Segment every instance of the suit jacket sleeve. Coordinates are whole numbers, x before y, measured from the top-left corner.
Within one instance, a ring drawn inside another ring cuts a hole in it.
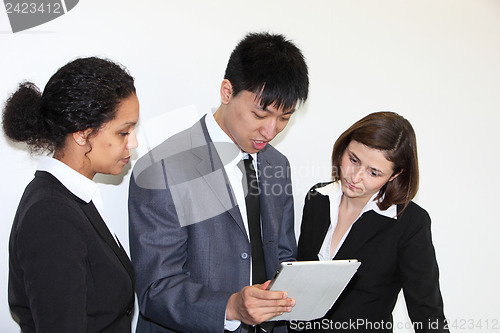
[[[187,249],[188,233],[188,227],[181,227],[167,183],[164,189],[148,189],[137,185],[133,175],[130,182],[129,197],[130,238],[131,257],[136,275],[136,289],[142,315],[153,322],[178,331],[199,332],[222,332],[224,328],[225,311],[227,302],[232,293],[224,292],[214,292],[204,285],[193,282],[190,278],[190,272],[184,267],[188,257]],[[166,182],[166,176],[157,180]],[[161,168],[161,163],[156,165]]]
[[[36,203],[27,210],[25,217],[25,222],[16,234],[17,239],[15,252],[16,258],[24,272],[24,280],[31,310],[36,327],[36,332],[46,332],[50,333],[59,332],[87,332],[87,314],[86,310],[87,290],[87,284],[90,278],[86,273],[87,248],[84,229],[79,227],[81,219],[85,219],[82,212],[74,207],[51,200],[47,200]]]
[[[297,260],[304,261],[319,260],[317,254],[318,254],[330,224],[330,206],[329,197],[321,194],[315,190],[315,188],[324,184],[325,183],[319,183],[309,190],[306,196],[304,205],[301,226],[301,231],[298,244],[298,253]]]
[[[402,284],[409,315],[413,323],[418,323],[415,327],[416,332],[448,332],[444,315],[442,298],[439,286],[439,275],[437,262],[431,236],[431,221],[429,216],[426,211],[422,209],[417,209],[407,215],[408,221],[405,236],[401,239],[399,261],[400,264]],[[423,326],[419,329],[420,322]]]

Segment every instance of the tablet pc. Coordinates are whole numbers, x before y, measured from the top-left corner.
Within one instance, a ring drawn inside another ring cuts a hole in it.
[[[311,320],[323,317],[332,306],[357,270],[361,263],[354,259],[348,260],[316,261],[288,262],[282,262],[268,288],[270,290],[287,291],[288,297],[296,299],[296,304],[291,311],[272,318],[271,321],[280,320]]]

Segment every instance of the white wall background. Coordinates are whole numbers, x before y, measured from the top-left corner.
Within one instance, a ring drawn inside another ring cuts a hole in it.
[[[447,316],[454,327],[451,331],[486,332],[500,331],[500,294],[497,281],[500,270],[500,220],[494,210],[498,202],[500,157],[497,140],[500,117],[500,0],[267,0],[239,1],[81,0],[74,9],[58,19],[21,33],[12,34],[5,11],[0,6],[0,99],[3,103],[21,80],[30,79],[42,88],[56,70],[75,57],[94,55],[108,57],[126,65],[135,77],[143,122],[177,108],[194,104],[200,115],[219,104],[219,86],[229,54],[239,39],[252,30],[283,33],[298,44],[307,58],[310,71],[310,98],[275,142],[275,146],[288,156],[294,171],[294,188],[298,231],[305,192],[316,182],[329,180],[331,148],[338,135],[352,123],[368,113],[381,110],[396,111],[411,121],[417,133],[421,175],[421,186],[416,201],[428,210],[433,220],[433,236],[441,273],[441,286]],[[24,146],[7,142],[2,133],[0,137],[1,174],[0,199],[0,332],[18,332],[19,328],[11,318],[7,302],[8,242],[11,225],[18,202],[27,183],[32,179],[37,160],[29,156]],[[124,244],[128,244],[126,203],[129,172],[122,177],[101,177],[107,220]],[[395,312],[395,332],[412,332],[401,327],[406,321],[405,308],[399,305]]]

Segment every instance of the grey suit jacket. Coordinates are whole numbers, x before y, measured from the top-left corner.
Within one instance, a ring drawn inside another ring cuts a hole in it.
[[[165,141],[137,162],[130,183],[129,203],[131,256],[137,279],[136,287],[141,315],[138,322],[137,332],[224,332],[225,306],[230,296],[250,283],[251,248],[235,198],[225,172],[220,154],[235,148],[217,146],[209,139],[204,117],[195,125]],[[293,199],[292,195],[289,164],[286,157],[269,145],[258,154],[258,163],[263,243],[268,278],[272,277],[280,262],[296,259],[296,242],[294,232]],[[285,325],[276,325],[274,332],[286,331]],[[247,328],[243,324],[236,332],[245,332]]]

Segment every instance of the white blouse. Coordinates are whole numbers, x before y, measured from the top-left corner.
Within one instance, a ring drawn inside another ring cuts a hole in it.
[[[390,206],[387,210],[382,211],[374,200],[378,193],[374,194],[367,203],[355,221],[343,236],[334,252],[330,254],[330,247],[333,235],[338,219],[339,207],[343,193],[340,181],[337,181],[315,190],[321,194],[329,196],[330,206],[330,225],[318,255],[319,260],[323,261],[330,260],[336,255],[349,233],[355,222],[366,212],[372,210],[380,215],[395,219],[397,214],[397,206],[395,205]]]

